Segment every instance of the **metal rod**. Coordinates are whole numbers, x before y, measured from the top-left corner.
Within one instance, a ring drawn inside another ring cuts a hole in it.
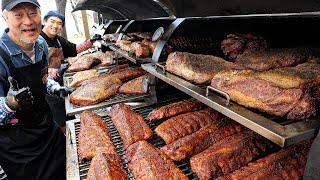
[[[158,63],[155,63],[156,70],[158,66],[159,67],[162,69],[163,73],[167,73],[166,72],[165,66],[162,65]]]
[[[227,99],[226,106],[230,106],[230,95],[229,94],[225,92],[210,86],[207,86],[206,91],[206,96],[210,96],[209,95],[210,90],[214,91],[222,95]]]
[[[174,32],[179,26],[183,21],[184,23],[185,18],[177,18],[176,20],[171,23],[169,27],[165,30],[165,32],[162,36],[158,42],[156,46],[156,48],[153,54],[152,58],[152,62],[158,62],[162,51],[165,45],[170,38]]]

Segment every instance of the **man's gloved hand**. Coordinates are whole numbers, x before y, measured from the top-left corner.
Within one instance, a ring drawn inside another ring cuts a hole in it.
[[[58,77],[62,77],[66,70],[69,68],[70,64],[68,63],[64,63],[63,65],[62,63],[58,69],[57,74]]]
[[[91,42],[94,42],[98,40],[102,40],[102,36],[99,34],[94,34],[90,39]]]
[[[74,89],[66,86],[62,86],[60,87],[54,91],[54,94],[61,97],[64,97],[70,94],[74,91]]]
[[[10,109],[14,110],[23,109],[30,109],[33,104],[33,98],[32,93],[29,87],[24,87],[20,89],[18,88],[18,84],[16,80],[15,80],[10,76],[9,75],[8,79],[10,86],[6,99],[6,103]]]

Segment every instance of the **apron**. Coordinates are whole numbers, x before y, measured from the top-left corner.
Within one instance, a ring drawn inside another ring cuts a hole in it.
[[[65,126],[66,117],[65,104],[64,99],[54,95],[47,95],[46,97],[46,101],[47,101],[53,114],[53,120],[60,126]],[[64,59],[63,51],[62,50],[61,45],[58,39],[57,38],[58,45],[59,43],[59,48],[51,47],[47,48],[49,49],[49,68],[59,68]],[[60,85],[62,85],[63,84],[61,80]]]
[[[320,178],[320,130],[312,145],[309,153],[307,162],[305,170],[303,179],[308,180],[319,180]]]
[[[0,163],[9,179],[17,180],[22,179],[34,180],[43,179],[65,179],[66,175],[66,170],[65,137],[54,123],[52,120],[52,115],[45,99],[46,86],[42,83],[41,74],[41,69],[46,66],[45,55],[43,56],[43,60],[28,66],[20,68],[15,68],[8,55],[1,53],[2,56],[9,69],[10,73],[18,83],[20,88],[27,86],[31,89],[34,99],[34,104],[30,107],[28,111],[17,111],[15,117],[19,120],[17,125],[6,125],[0,126]]]
[[[63,50],[62,52],[62,47],[59,40],[57,38],[58,45],[59,43],[59,48],[51,47],[48,48],[49,53],[48,54],[49,58],[48,56],[49,62],[49,68],[56,68],[56,69],[60,67],[61,63],[63,63],[64,57]]]

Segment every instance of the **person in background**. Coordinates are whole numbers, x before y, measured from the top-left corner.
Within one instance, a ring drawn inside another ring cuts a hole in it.
[[[52,93],[63,92],[64,88],[62,87],[47,74],[48,54],[48,47],[44,39],[39,36],[41,31],[41,17],[40,6],[37,0],[2,0],[1,4],[2,10],[2,15],[8,27],[3,33],[0,39],[0,163],[9,180],[10,179],[16,180],[23,179],[41,180],[52,179],[66,179],[66,142],[65,137],[57,125],[52,119],[52,114],[45,98],[45,93]]]
[[[65,24],[65,17],[57,11],[49,11],[44,17],[43,23],[43,27],[41,35],[46,41],[49,47],[49,67],[48,69],[49,75],[59,81],[62,86],[62,77],[64,73],[67,69],[69,65],[64,63],[65,58],[77,56],[77,54],[82,52],[92,47],[94,41],[101,39],[101,35],[95,35],[89,40],[87,40],[79,44],[75,44],[60,36],[59,35],[62,29]],[[47,100],[53,113],[54,119],[59,125],[64,133],[65,129],[66,113],[65,108],[64,99],[57,96],[48,95]]]

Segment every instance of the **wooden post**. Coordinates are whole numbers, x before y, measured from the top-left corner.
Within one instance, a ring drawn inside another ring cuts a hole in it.
[[[85,10],[81,10],[83,24],[84,28],[85,36],[86,39],[90,39],[90,36],[88,24],[87,15]]]

